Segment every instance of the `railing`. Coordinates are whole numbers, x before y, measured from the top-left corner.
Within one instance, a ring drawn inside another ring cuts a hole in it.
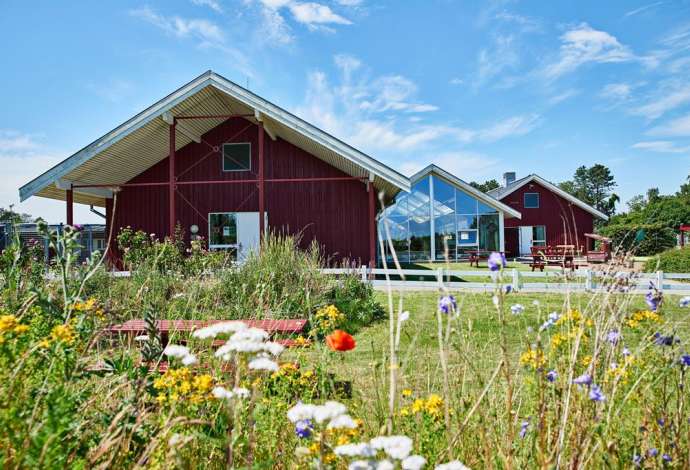
[[[661,271],[653,273],[605,272],[583,269],[572,271],[555,271],[533,272],[508,269],[503,272],[502,281],[504,285],[510,285],[512,290],[525,292],[534,291],[552,291],[556,292],[571,291],[593,291],[602,285],[604,279],[617,279],[627,282],[628,291],[641,292],[648,291],[651,282],[658,290],[681,294],[690,294],[690,273],[665,273]],[[359,268],[335,268],[321,269],[323,273],[332,275],[357,274],[362,280],[376,287],[384,287],[388,285],[413,289],[437,289],[441,280],[444,286],[451,289],[482,290],[490,290],[495,287],[494,274],[490,270],[478,271],[450,270],[442,268],[434,269],[404,269],[400,271],[393,269],[370,268],[363,266]],[[389,276],[391,281],[385,281],[386,272]],[[427,280],[411,280],[420,277]],[[406,279],[401,279],[401,274]]]

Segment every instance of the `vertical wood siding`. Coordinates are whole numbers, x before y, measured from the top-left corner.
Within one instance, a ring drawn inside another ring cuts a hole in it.
[[[587,248],[588,242],[583,233],[592,233],[594,216],[590,213],[582,209],[537,183],[533,182],[527,184],[500,200],[502,202],[519,211],[522,215],[522,219],[510,218],[505,220],[506,229],[513,227],[541,225],[546,226],[546,241],[548,245],[561,245],[572,244]],[[524,208],[524,193],[539,193],[540,208]],[[514,232],[511,237],[511,246],[514,236]]]
[[[368,203],[365,183],[357,181],[297,183],[266,183],[265,190],[268,227],[273,231],[302,235],[301,246],[306,247],[315,239],[334,260],[351,259],[359,262],[368,261]],[[220,152],[214,153],[199,163],[200,159],[211,150],[206,143],[192,143],[176,151],[176,169],[179,181],[258,179],[258,127],[243,119],[235,118],[221,124],[204,135],[204,140],[212,145],[222,146],[225,142],[251,142],[252,159],[250,172],[223,172]],[[227,212],[258,211],[258,190],[256,184],[234,184],[178,185],[177,206],[177,219],[188,234],[190,225],[199,225],[199,235],[208,238],[208,212]],[[168,230],[168,195],[166,186],[153,187],[126,187],[118,194],[115,218],[115,234],[122,227],[128,226],[164,237]],[[266,134],[264,162],[265,160],[265,178],[329,177],[349,176],[281,138],[273,142]],[[130,181],[134,183],[168,181],[168,159],[166,158]],[[105,211],[113,211],[110,200]]]

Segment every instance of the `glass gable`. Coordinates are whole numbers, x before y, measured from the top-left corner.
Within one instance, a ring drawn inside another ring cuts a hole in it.
[[[405,263],[435,260],[443,260],[447,257],[452,260],[467,258],[472,250],[499,251],[501,237],[498,210],[481,202],[463,190],[434,175],[430,175],[422,178],[414,184],[410,193],[400,193],[392,204],[387,207],[379,220],[379,232],[384,240],[385,251],[388,261],[392,262],[392,255],[387,238],[385,222],[390,233],[391,243],[400,262]]]

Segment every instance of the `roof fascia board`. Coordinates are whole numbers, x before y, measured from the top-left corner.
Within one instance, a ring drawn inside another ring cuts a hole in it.
[[[584,210],[604,220],[609,220],[608,216],[606,215],[555,185],[535,174],[532,174],[519,183],[512,186],[504,193],[500,196],[501,200],[527,184],[528,183],[534,181],[560,196],[561,197],[571,202]]]
[[[148,123],[153,119],[172,108],[190,96],[212,83],[208,71],[135,116],[44,173],[20,188],[20,201],[24,201],[58,179],[65,175],[97,154]]]

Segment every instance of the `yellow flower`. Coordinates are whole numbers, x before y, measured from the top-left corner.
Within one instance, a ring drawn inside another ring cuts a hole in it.
[[[408,389],[404,389],[402,392],[402,396],[406,397],[410,397],[412,394],[412,390]]]
[[[193,385],[196,390],[200,392],[206,392],[210,391],[213,387],[214,383],[213,382],[213,377],[207,374],[203,374],[198,376],[194,378]]]
[[[71,345],[75,342],[76,338],[76,334],[73,329],[71,325],[67,324],[54,326],[50,333],[49,341],[54,342],[61,342],[67,345]]]
[[[520,358],[520,363],[524,366],[528,366],[537,369],[542,367],[546,364],[546,359],[544,353],[541,349],[534,349],[530,348],[523,353]]]
[[[421,412],[424,408],[425,406],[425,402],[423,399],[417,398],[419,399],[415,399],[411,406],[411,409],[414,414]]]
[[[0,318],[0,332],[9,331],[15,328],[18,324],[16,316],[12,315],[2,315]]]
[[[588,356],[584,356],[581,360],[581,363],[583,367],[589,367],[592,361],[592,356],[590,355],[586,355]]]
[[[29,326],[27,325],[20,324],[16,326],[13,331],[18,334],[21,334],[29,330]]]

